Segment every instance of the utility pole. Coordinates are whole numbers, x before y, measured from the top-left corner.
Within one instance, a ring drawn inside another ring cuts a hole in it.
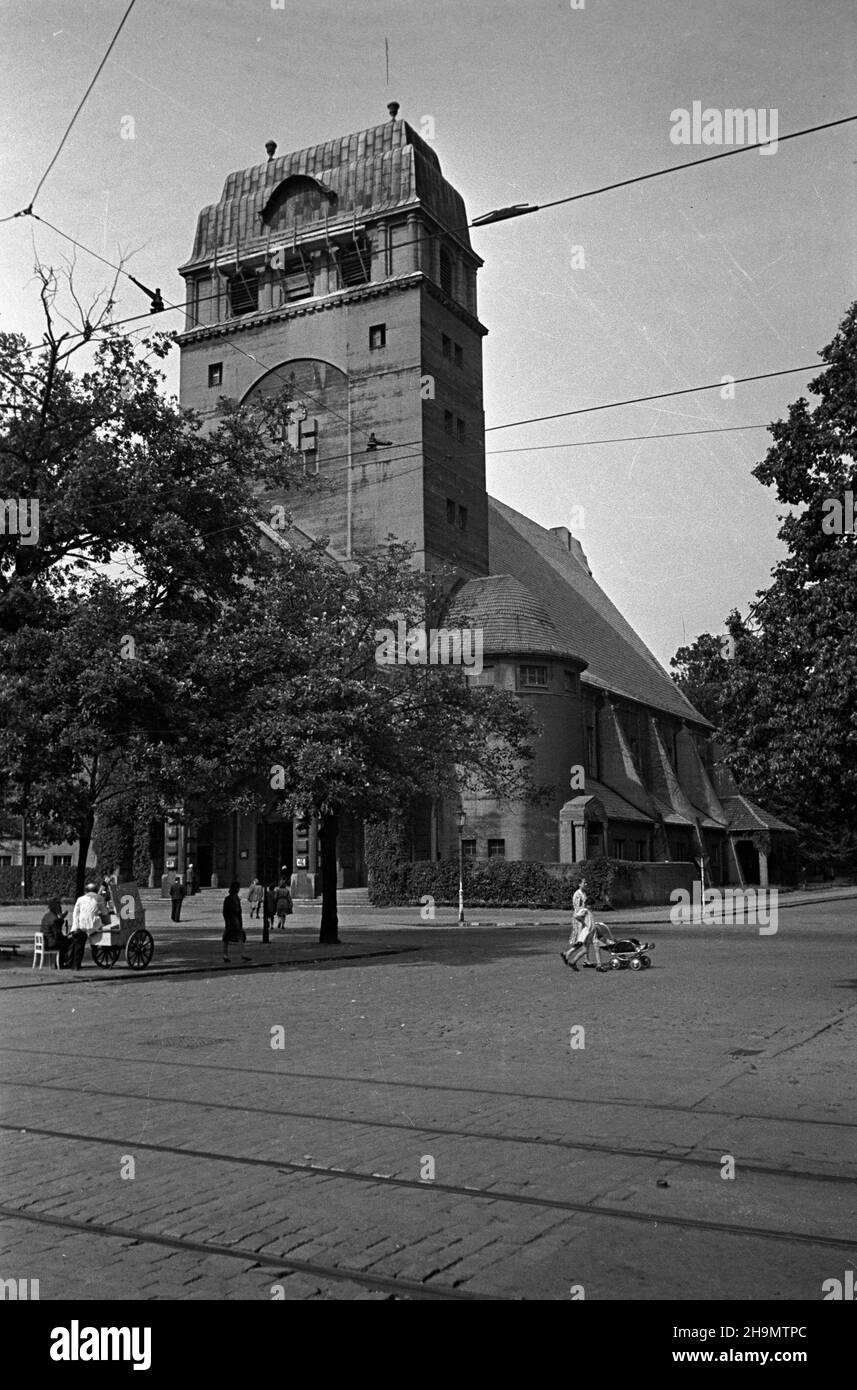
[[[27,818],[26,812],[22,812],[21,817],[21,852],[22,862],[21,885],[21,897],[22,903],[26,901],[27,895],[28,843]]]

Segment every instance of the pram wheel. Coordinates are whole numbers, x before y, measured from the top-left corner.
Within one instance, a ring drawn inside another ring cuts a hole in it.
[[[622,968],[622,964],[621,960],[617,956],[613,956],[611,960],[611,968],[614,970],[619,970]]]
[[[651,960],[648,956],[644,955],[640,958],[643,968],[647,969],[651,967]]]
[[[630,968],[636,970],[640,970],[644,968],[642,960],[639,958],[635,958],[630,961]]]

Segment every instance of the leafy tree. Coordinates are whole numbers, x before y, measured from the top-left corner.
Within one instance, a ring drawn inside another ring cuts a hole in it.
[[[223,717],[229,744],[228,766],[236,783],[253,768],[260,779],[234,801],[245,809],[268,809],[275,794],[287,813],[318,816],[322,863],[321,943],[338,940],[336,853],[339,820],[344,811],[373,822],[411,805],[416,796],[457,797],[469,783],[499,797],[523,795],[528,787],[526,771],[534,725],[531,714],[511,695],[469,683],[455,667],[378,664],[376,631],[389,625],[393,613],[412,627],[438,613],[437,583],[411,568],[409,548],[394,542],[382,552],[342,566],[332,563],[320,544],[304,552],[284,550],[272,583],[247,592],[227,608],[211,649],[207,686],[232,693],[233,711]]]
[[[57,277],[38,267],[46,327],[42,344],[30,345],[19,335],[0,334],[0,498],[5,504],[0,535],[0,770],[6,814],[28,815],[32,834],[77,839],[79,885],[97,819],[128,822],[142,798],[153,811],[176,797],[190,766],[200,768],[200,745],[210,748],[210,768],[217,757],[217,731],[200,724],[209,703],[195,681],[193,661],[224,601],[263,579],[269,562],[259,542],[257,519],[271,514],[264,495],[284,496],[303,480],[297,456],[286,442],[289,390],[244,411],[225,401],[216,424],[208,425],[164,396],[159,362],[171,346],[165,335],[154,335],[136,349],[127,338],[109,332],[110,303],[84,313],[81,337],[58,331]],[[70,358],[85,347],[92,356],[88,368],[75,373]],[[103,329],[109,334],[95,346],[91,335]]]
[[[820,399],[813,409],[803,396],[791,405],[787,418],[772,423],[773,444],[753,474],[762,484],[775,487],[778,500],[796,510],[781,515],[779,535],[788,552],[774,568],[770,588],[758,594],[745,625],[735,613],[728,620],[736,640],[733,661],[717,661],[710,633],[678,652],[672,663],[683,689],[714,722],[727,747],[737,777],[750,794],[803,831],[811,856],[825,855],[842,866],[857,866],[857,633],[853,622],[857,606],[857,537],[852,526],[857,489],[857,303],[848,310],[833,341],[820,354],[827,368],[809,384],[809,391]]]

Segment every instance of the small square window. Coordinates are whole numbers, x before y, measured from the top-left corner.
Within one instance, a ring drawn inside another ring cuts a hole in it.
[[[446,434],[452,436],[454,424],[454,417],[452,412],[448,410],[444,410],[444,427]]]
[[[548,669],[546,665],[532,665],[528,664],[519,666],[519,687],[524,688],[548,688]]]
[[[467,529],[467,507],[459,505],[457,511],[457,524],[459,529],[463,531]]]
[[[496,857],[501,858],[505,858],[505,839],[488,839],[487,845],[488,859]]]
[[[462,841],[463,857],[466,859],[476,859],[476,854],[477,843],[476,839],[466,839]]]
[[[455,524],[456,509],[454,500],[447,498],[446,501],[446,519],[449,524]]]
[[[577,678],[574,672],[569,670],[565,670],[563,676],[564,691],[575,693],[577,689]]]
[[[465,421],[459,417],[456,421],[456,434],[459,442],[464,442],[466,438],[466,430]]]
[[[371,325],[369,331],[369,342],[370,350],[374,350],[384,348],[386,344],[386,324]]]
[[[442,347],[443,357],[448,360],[452,355],[452,341],[446,334],[442,334]]]
[[[454,360],[456,368],[461,368],[463,365],[463,353],[461,345],[455,342],[454,347]]]
[[[208,387],[211,388],[221,386],[223,378],[223,369],[221,361],[209,364],[208,369]]]

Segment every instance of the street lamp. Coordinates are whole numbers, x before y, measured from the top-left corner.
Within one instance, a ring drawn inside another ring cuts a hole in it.
[[[458,923],[464,925],[464,866],[463,833],[466,820],[466,813],[461,806],[457,816],[459,837],[459,902]]]

